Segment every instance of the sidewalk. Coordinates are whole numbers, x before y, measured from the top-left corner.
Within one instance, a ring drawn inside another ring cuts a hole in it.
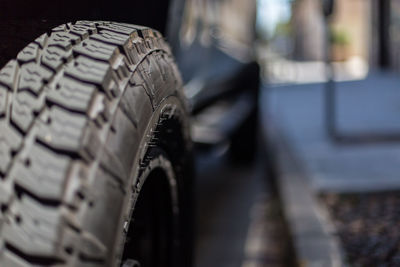
[[[362,144],[337,144],[331,141],[326,134],[324,126],[324,83],[317,84],[286,86],[267,88],[263,101],[267,107],[267,113],[283,132],[296,156],[300,160],[309,176],[312,186],[318,191],[357,192],[362,191],[392,190],[400,187],[400,143],[395,142]],[[337,89],[337,124],[340,132],[346,135],[351,135],[359,133],[400,133],[400,78],[392,74],[382,73],[374,73],[364,80],[358,81],[336,83]]]
[[[285,210],[285,214],[291,229],[299,262],[307,266],[340,266],[344,264],[341,247],[337,241],[337,233],[328,215],[328,210],[318,201],[317,196],[322,193],[357,194],[367,194],[397,190],[400,189],[400,142],[353,144],[338,144],[328,138],[324,126],[324,83],[289,85],[264,88],[262,95],[263,123],[271,143],[276,149],[280,176],[278,180]],[[375,72],[369,75],[365,80],[337,83],[337,124],[342,134],[375,133],[400,133],[400,82],[400,78],[392,74]]]

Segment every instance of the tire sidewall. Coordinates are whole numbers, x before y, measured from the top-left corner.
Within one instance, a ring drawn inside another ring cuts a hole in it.
[[[180,116],[179,118],[182,123],[182,127],[181,130],[184,137],[186,155],[182,155],[182,157],[186,158],[185,166],[179,166],[179,169],[192,169],[190,157],[191,153],[191,145],[189,135],[188,115],[186,111],[185,104],[179,95],[175,94],[171,94],[164,98],[153,113],[140,142],[139,148],[136,154],[132,168],[129,177],[129,182],[126,189],[128,193],[124,201],[123,211],[118,221],[119,228],[118,233],[121,233],[116,237],[114,246],[115,250],[112,259],[115,259],[110,266],[118,266],[119,255],[122,255],[124,239],[124,222],[129,218],[134,219],[130,217],[134,210],[136,202],[140,195],[140,190],[143,186],[147,177],[154,168],[160,166],[150,166],[150,161],[145,165],[143,165],[143,160],[151,149],[153,149],[152,140],[154,138],[155,130],[160,123],[161,118],[167,112],[173,110]],[[169,152],[168,149],[162,148],[162,149],[166,154],[165,156],[172,166],[164,168],[166,172],[169,168],[172,173],[167,176],[176,178],[177,188],[177,197],[180,201],[183,198],[182,193],[189,193],[187,192],[181,192],[188,186],[182,185],[186,182],[181,180],[185,178],[189,180],[191,177],[182,177],[183,175],[173,164],[168,157]],[[140,174],[143,169],[147,170]],[[138,188],[138,192],[134,190]]]

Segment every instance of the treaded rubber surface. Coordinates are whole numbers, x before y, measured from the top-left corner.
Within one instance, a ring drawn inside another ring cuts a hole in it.
[[[106,266],[113,249],[114,237],[118,228],[108,219],[120,216],[123,199],[127,193],[125,188],[140,141],[153,112],[166,96],[174,94],[182,88],[181,81],[168,46],[158,32],[144,27],[120,23],[79,21],[55,27],[49,34],[43,34],[25,48],[0,71],[0,266]],[[92,220],[105,220],[97,225]]]

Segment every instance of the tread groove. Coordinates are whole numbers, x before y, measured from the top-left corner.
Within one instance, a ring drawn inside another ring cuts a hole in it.
[[[55,148],[46,143],[42,140],[36,137],[35,142],[38,144],[53,152],[57,154],[64,155],[76,160],[83,159],[79,154],[78,152],[72,152],[67,150]]]
[[[41,266],[49,266],[59,264],[63,264],[66,262],[60,259],[55,258],[37,257],[39,256],[28,255],[24,253],[14,246],[6,242],[5,245],[5,249],[14,254],[18,256],[28,262],[34,265]]]
[[[43,205],[56,208],[60,206],[61,204],[61,202],[53,199],[47,199],[39,197],[28,189],[18,184],[14,184],[14,190],[18,198],[21,199],[23,195],[26,195],[35,200],[39,203],[43,204]]]

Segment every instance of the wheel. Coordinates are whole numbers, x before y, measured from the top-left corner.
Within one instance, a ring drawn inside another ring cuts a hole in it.
[[[168,46],[158,32],[145,27],[120,23],[79,21],[62,25],[41,36],[26,47],[0,71],[0,266],[139,266],[190,266],[191,254],[191,169],[191,149],[186,102],[183,96],[181,79]]]

